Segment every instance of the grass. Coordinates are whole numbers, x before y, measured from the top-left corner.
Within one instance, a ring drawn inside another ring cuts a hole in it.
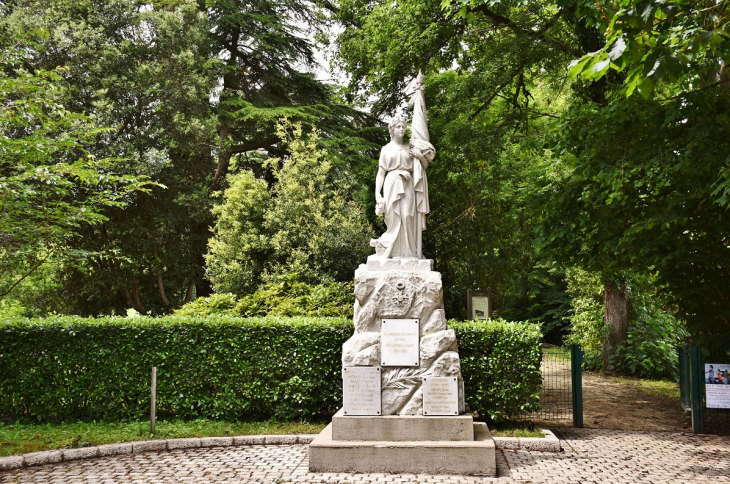
[[[612,377],[622,384],[635,386],[638,391],[680,401],[680,393],[679,384],[676,382],[657,380],[649,380],[636,378],[618,377]]]
[[[531,422],[515,421],[504,421],[490,425],[490,430],[495,437],[534,437],[545,438],[540,428],[534,426]]]
[[[4,425],[0,422],[0,457],[38,451],[67,448],[81,447],[141,440],[220,436],[271,434],[304,434],[319,433],[326,424],[265,422],[225,422],[200,419],[192,421],[173,420],[156,422],[156,433],[151,435],[149,422],[105,423],[101,422],[56,424],[18,424]]]

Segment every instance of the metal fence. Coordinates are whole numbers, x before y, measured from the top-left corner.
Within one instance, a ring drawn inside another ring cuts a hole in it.
[[[520,419],[559,420],[567,420],[574,419],[573,411],[574,401],[572,377],[573,379],[571,360],[571,348],[560,347],[552,345],[544,344],[542,348],[542,358],[541,362],[542,384],[540,396],[540,407],[538,411],[531,413],[520,415]],[[581,403],[581,422],[582,426],[582,400]]]
[[[681,403],[686,412],[691,413],[693,433],[703,433],[707,430],[713,433],[730,433],[730,409],[708,408],[706,400],[706,379],[704,362],[708,359],[703,357],[701,349],[693,346],[679,348],[680,390]],[[725,363],[717,360],[711,357],[709,363]]]

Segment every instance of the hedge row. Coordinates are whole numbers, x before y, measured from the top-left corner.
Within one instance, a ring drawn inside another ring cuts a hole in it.
[[[330,417],[341,405],[341,346],[353,333],[352,321],[338,318],[284,318],[174,317],[156,318],[138,317],[19,319],[0,321],[0,415],[27,420],[132,420],[144,418],[150,410],[150,367],[157,366],[157,415],[187,418],[204,417],[215,419],[313,419]],[[513,414],[536,407],[540,383],[539,329],[534,325],[498,322],[482,323],[451,323],[458,339],[467,399],[473,409],[496,416]]]

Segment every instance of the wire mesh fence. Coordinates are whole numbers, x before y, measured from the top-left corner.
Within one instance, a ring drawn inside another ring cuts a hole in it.
[[[568,348],[545,344],[541,347],[543,352],[541,362],[542,384],[540,396],[540,407],[538,411],[521,415],[517,418],[525,419],[556,420],[573,419],[572,406],[571,355]]]

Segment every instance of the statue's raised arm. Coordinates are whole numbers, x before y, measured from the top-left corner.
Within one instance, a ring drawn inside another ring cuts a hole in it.
[[[422,248],[422,233],[425,228],[425,215],[430,212],[426,169],[435,156],[435,149],[429,140],[423,82],[423,75],[420,71],[414,85],[414,93],[410,103],[413,107],[412,135],[408,145],[403,140],[408,120],[398,115],[388,124],[391,140],[381,151],[375,189],[376,203],[376,213],[384,215],[387,230],[380,238],[371,240],[371,245],[375,247],[377,256],[384,258],[414,258],[423,259]]]

